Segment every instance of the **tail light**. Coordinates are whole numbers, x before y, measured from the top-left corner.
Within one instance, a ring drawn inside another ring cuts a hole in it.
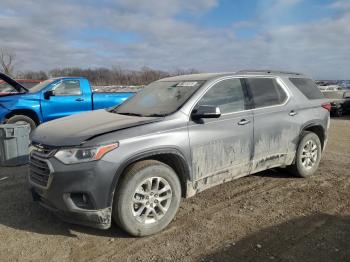
[[[329,103],[325,103],[321,105],[322,107],[328,111],[331,111],[331,104]]]

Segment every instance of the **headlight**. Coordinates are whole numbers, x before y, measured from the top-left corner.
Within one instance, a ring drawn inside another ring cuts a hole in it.
[[[117,148],[119,146],[118,142],[113,144],[105,145],[97,147],[85,148],[74,148],[62,149],[58,151],[55,155],[56,158],[65,164],[71,164],[85,162],[95,161],[101,159],[104,155],[113,150]]]

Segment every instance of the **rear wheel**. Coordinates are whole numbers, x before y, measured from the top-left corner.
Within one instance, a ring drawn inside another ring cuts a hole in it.
[[[136,163],[129,167],[124,178],[119,186],[114,198],[113,209],[113,219],[120,227],[133,236],[145,236],[157,233],[165,228],[173,219],[178,209],[181,198],[181,186],[177,175],[172,168],[158,161],[152,160],[144,160]]]
[[[289,167],[290,171],[295,175],[301,177],[308,177],[313,175],[316,171],[318,167],[321,157],[322,152],[322,148],[320,140],[318,136],[314,132],[304,131],[302,135],[300,142],[298,146],[295,159],[295,163]]]
[[[340,105],[339,109],[338,107],[335,112],[334,111],[334,115],[337,117],[339,117],[343,116],[343,109]]]
[[[6,123],[11,124],[28,124],[30,127],[30,131],[33,131],[36,127],[37,126],[34,120],[27,116],[23,115],[15,115],[11,117],[6,121]]]

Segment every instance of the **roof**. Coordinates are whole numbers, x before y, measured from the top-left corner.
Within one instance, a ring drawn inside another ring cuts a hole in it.
[[[201,80],[205,81],[221,77],[238,75],[241,76],[247,75],[247,76],[251,75],[268,76],[268,75],[273,76],[293,76],[297,77],[304,76],[304,75],[300,73],[284,71],[274,70],[270,70],[266,69],[268,70],[243,70],[235,72],[210,73],[202,73],[196,74],[182,75],[171,77],[161,79],[160,81],[201,81]]]
[[[202,73],[196,74],[182,75],[171,77],[161,79],[160,81],[190,81],[194,80],[199,81],[203,80],[204,81],[212,79],[219,77],[232,75],[236,74],[233,72],[231,73]]]
[[[85,77],[79,76],[59,76],[61,77],[56,77],[48,78],[54,80],[69,79],[86,79]]]
[[[265,75],[284,76],[303,76],[303,74],[296,72],[285,71],[279,70],[273,70],[267,69],[263,70],[257,69],[259,70],[253,69],[249,70],[241,70],[235,73],[238,75]]]

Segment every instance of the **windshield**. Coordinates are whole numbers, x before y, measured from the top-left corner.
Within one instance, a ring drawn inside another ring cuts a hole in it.
[[[40,83],[29,89],[30,94],[31,93],[35,93],[40,91],[48,85],[52,83],[55,80],[53,79],[48,79],[50,80],[46,80]]]
[[[205,81],[158,81],[152,83],[144,88],[144,89],[126,101],[126,102],[111,111],[119,114],[143,116],[165,116],[175,112],[181,107],[204,82]]]

